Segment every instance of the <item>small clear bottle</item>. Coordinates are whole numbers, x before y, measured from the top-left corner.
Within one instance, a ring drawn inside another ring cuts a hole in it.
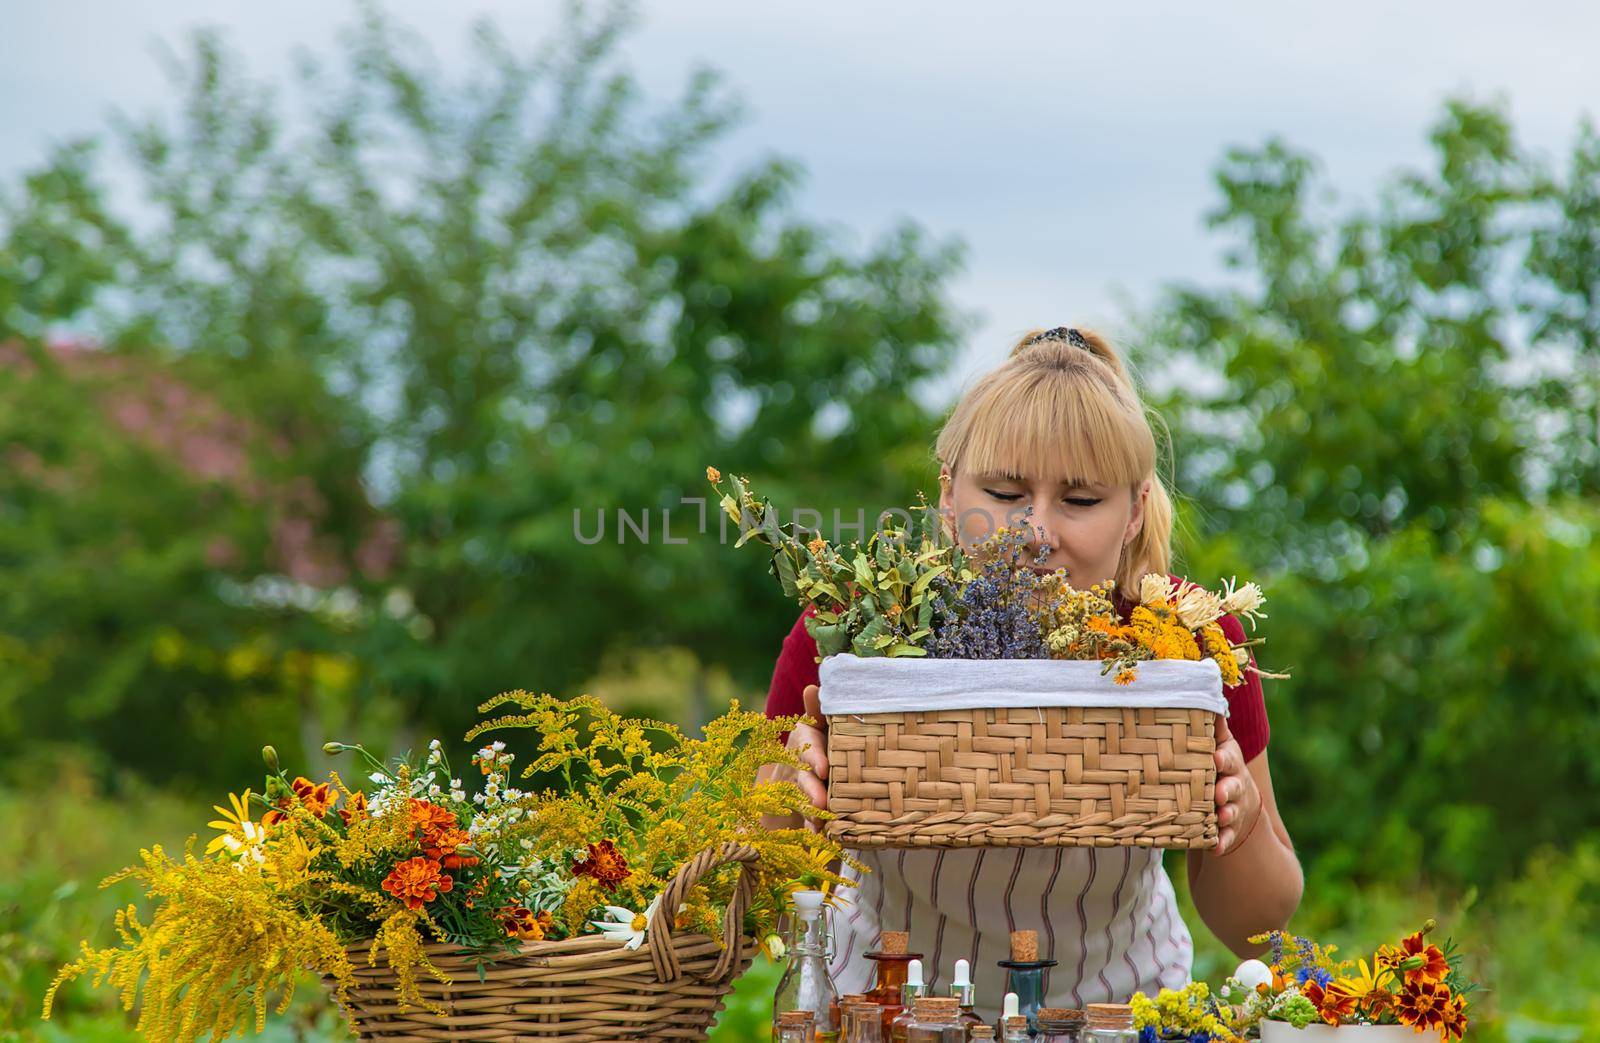
[[[776,1030],[776,1012],[809,1011],[813,1014],[813,1036],[806,1043],[836,1043],[839,1034],[838,994],[828,969],[831,940],[824,892],[815,890],[800,890],[791,895],[790,936],[787,966],[777,988],[774,1005]]]
[[[814,1020],[812,1012],[808,1010],[791,1010],[781,1012],[775,1020],[774,1043],[813,1043],[814,1033]]]
[[[854,1013],[854,1007],[865,999],[864,994],[848,994],[840,997],[838,1003],[838,1011],[839,1037],[841,1041],[849,1039]]]
[[[1085,1030],[1081,1036],[1082,1043],[1137,1043],[1140,1035],[1135,1028],[1131,1005],[1125,1004],[1088,1004],[1085,1009],[1087,1019]]]
[[[1028,1043],[1032,1039],[1026,1017],[1019,1015],[1011,1015],[1002,1019],[1002,1043]]]
[[[877,1004],[868,1001],[855,1004],[851,1007],[853,1015],[847,1035],[843,1036],[844,1043],[885,1043],[882,1031],[882,1008]]]
[[[907,1043],[965,1043],[966,1026],[959,1020],[959,1008],[956,999],[945,997],[925,997],[916,1001],[913,1006],[912,1019],[907,1026]]]
[[[1065,1008],[1041,1007],[1038,1012],[1038,1032],[1034,1043],[1082,1043],[1082,1034],[1086,1021],[1085,1011]]]
[[[887,1036],[890,1043],[907,1043],[907,1029],[912,1020],[914,1003],[926,996],[926,987],[923,980],[921,959],[912,958],[907,965],[906,979],[903,988],[901,1010],[889,1022]]]

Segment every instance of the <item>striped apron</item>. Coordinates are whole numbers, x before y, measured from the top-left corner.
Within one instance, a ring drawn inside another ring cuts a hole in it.
[[[1161,987],[1180,989],[1191,979],[1193,944],[1162,861],[1163,849],[1138,847],[1030,847],[851,851],[852,855],[872,870],[862,876],[847,867],[844,874],[858,885],[841,892],[845,903],[836,913],[831,971],[840,994],[867,992],[876,967],[864,954],[876,948],[882,930],[908,930],[911,952],[921,952],[930,995],[946,995],[956,959],[968,959],[977,988],[976,1012],[990,1022],[999,1018],[1006,973],[995,962],[1009,958],[1009,933],[1015,930],[1037,930],[1041,958],[1058,961],[1045,977],[1046,1005],[1080,1008],[1093,1002],[1126,1002],[1135,990],[1154,996]]]

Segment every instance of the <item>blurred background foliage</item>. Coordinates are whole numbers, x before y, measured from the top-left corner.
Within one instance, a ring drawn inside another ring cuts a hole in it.
[[[963,251],[904,223],[860,250],[795,208],[799,162],[776,156],[730,172],[715,161],[740,106],[709,70],[669,101],[647,97],[614,53],[626,13],[585,9],[531,55],[482,27],[474,76],[447,81],[414,35],[369,9],[331,65],[307,60],[293,86],[252,82],[216,36],[201,33],[173,67],[174,109],[65,146],[0,198],[0,742],[0,1039],[131,1040],[115,997],[74,987],[55,1023],[35,1021],[44,984],[82,936],[107,937],[111,909],[138,896],[94,885],[151,841],[181,842],[210,802],[256,776],[264,740],[310,775],[329,736],[397,751],[464,731],[479,700],[511,687],[600,695],[620,709],[696,724],[738,699],[759,704],[792,613],[756,555],[734,553],[696,509],[706,464],[752,476],[777,501],[870,516],[930,488],[940,408],[928,392],[951,369],[970,321],[947,296]],[[1226,287],[1175,285],[1135,321],[1128,349],[1172,435],[1171,468],[1180,496],[1179,569],[1200,580],[1258,578],[1270,595],[1263,664],[1294,676],[1267,684],[1275,789],[1309,878],[1296,926],[1356,952],[1437,914],[1492,985],[1478,1039],[1575,1040],[1600,1030],[1600,544],[1600,137],[1585,123],[1558,169],[1519,148],[1504,104],[1454,98],[1436,119],[1427,169],[1399,170],[1370,204],[1335,198],[1314,159],[1281,140],[1226,151],[1214,171],[1220,201],[1209,217],[1240,276]],[[775,971],[759,966],[740,984],[719,1038],[751,1039],[764,1020]],[[272,1039],[339,1038],[311,989]],[[1218,980],[1233,963],[1195,918],[1198,976]],[[132,199],[110,190],[112,165],[132,171]]]

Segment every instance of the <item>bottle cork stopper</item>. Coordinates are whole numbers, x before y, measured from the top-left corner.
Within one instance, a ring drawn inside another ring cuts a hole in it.
[[[1015,961],[1038,961],[1038,951],[1037,932],[1033,930],[1011,931],[1010,938],[1011,959]]]
[[[952,997],[924,997],[915,1000],[913,1004],[914,1015],[918,1017],[954,1017],[959,1011],[959,1003],[957,999]]]
[[[814,1022],[814,1013],[810,1011],[795,1010],[783,1012],[780,1016],[778,1023],[780,1027],[791,1026],[808,1025]]]
[[[968,1031],[968,1039],[969,1043],[975,1040],[991,1040],[995,1038],[995,1031],[993,1026],[985,1024],[977,1024],[971,1026]]]
[[[1087,1004],[1085,1010],[1090,1028],[1124,1028],[1131,1027],[1133,1022],[1132,1007],[1127,1004]]]
[[[1027,1018],[1022,1015],[1012,1015],[1003,1019],[1005,1029],[1010,1030],[1019,1029],[1026,1030],[1028,1026]]]
[[[1039,1018],[1054,1020],[1069,1020],[1080,1019],[1084,1017],[1084,1011],[1078,1009],[1068,1008],[1042,1007],[1036,1012]]]
[[[908,932],[896,931],[886,931],[881,934],[879,951],[884,954],[893,955],[905,955],[908,951],[909,937]]]

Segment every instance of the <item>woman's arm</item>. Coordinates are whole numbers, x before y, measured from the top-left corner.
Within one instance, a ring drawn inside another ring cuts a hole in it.
[[[1234,803],[1239,809],[1230,818],[1222,811],[1223,839],[1229,846],[1221,849],[1191,849],[1186,863],[1191,897],[1205,925],[1241,959],[1259,955],[1266,947],[1249,943],[1247,937],[1274,928],[1284,929],[1301,901],[1304,883],[1303,872],[1275,802],[1266,750],[1261,752],[1239,771],[1229,771],[1222,763],[1232,757],[1232,769],[1243,763],[1237,742],[1229,736],[1219,748],[1219,792],[1227,781],[1230,794],[1218,793],[1219,803]]]

